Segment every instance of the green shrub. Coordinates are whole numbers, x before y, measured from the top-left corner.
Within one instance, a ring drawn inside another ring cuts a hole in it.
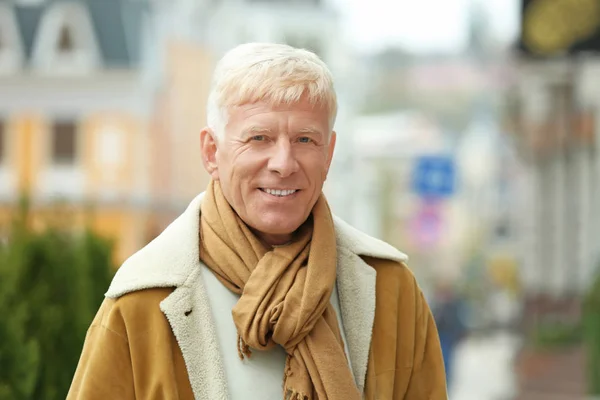
[[[65,398],[78,361],[87,329],[101,302],[112,277],[113,269],[111,263],[112,246],[110,242],[89,231],[74,233],[67,227],[51,227],[39,233],[27,228],[28,210],[21,211],[9,231],[8,239],[0,247],[0,352],[0,400],[40,399],[49,400]]]
[[[586,348],[587,361],[588,383],[589,393],[593,395],[600,395],[600,275],[598,275],[589,290],[585,298],[583,314],[584,337]]]
[[[533,336],[533,342],[536,347],[542,349],[555,349],[569,347],[575,345],[581,344],[582,340],[582,328],[580,324],[557,322],[542,322],[534,329]]]

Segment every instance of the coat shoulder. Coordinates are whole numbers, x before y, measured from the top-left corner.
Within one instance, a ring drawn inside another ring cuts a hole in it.
[[[366,257],[362,257],[377,273],[379,283],[390,287],[394,286],[398,289],[399,294],[414,293],[420,293],[421,290],[413,272],[405,262],[401,261],[392,260],[384,258]]]
[[[172,293],[173,288],[149,288],[128,293],[116,298],[105,297],[90,327],[90,328],[99,327],[106,329],[127,340],[128,334],[132,331],[132,327],[151,324],[153,320],[165,318],[160,309],[160,302],[164,300],[168,295]]]
[[[407,262],[408,256],[391,245],[364,232],[354,227],[340,218],[334,215],[333,219],[336,233],[336,241],[339,248],[347,250],[362,257],[369,257],[389,260],[399,262]]]

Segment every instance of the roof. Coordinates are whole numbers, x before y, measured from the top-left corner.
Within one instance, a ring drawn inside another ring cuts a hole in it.
[[[137,65],[140,60],[141,54],[143,23],[144,16],[149,7],[146,1],[136,0],[70,0],[71,2],[82,3],[88,10],[92,23],[92,27],[101,52],[103,65],[107,67],[129,67]],[[64,0],[46,0],[40,4],[32,5],[13,5],[27,60],[31,57],[35,38],[42,18],[46,11],[55,3],[64,2]]]

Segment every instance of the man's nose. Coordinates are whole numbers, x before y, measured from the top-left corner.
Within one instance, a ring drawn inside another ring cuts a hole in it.
[[[269,160],[268,166],[269,170],[277,173],[282,177],[286,177],[291,175],[299,169],[299,165],[295,157],[292,145],[288,139],[281,139],[277,141],[272,149],[273,152]]]

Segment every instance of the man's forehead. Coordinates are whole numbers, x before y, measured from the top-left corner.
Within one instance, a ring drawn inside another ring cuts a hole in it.
[[[298,111],[319,114],[328,112],[326,105],[319,103],[313,103],[304,98],[297,101],[288,103],[286,102],[275,102],[267,99],[251,103],[246,103],[230,106],[230,112],[237,112],[245,114],[248,113],[250,114],[259,110],[262,112],[289,112]]]

